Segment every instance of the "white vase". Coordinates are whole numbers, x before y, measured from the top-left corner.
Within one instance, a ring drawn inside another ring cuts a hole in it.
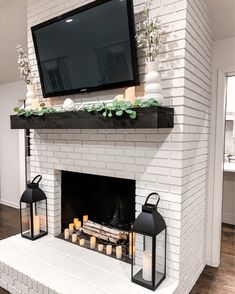
[[[35,101],[34,101],[36,98],[35,85],[31,84],[28,84],[26,85],[27,89],[25,104],[25,110],[29,110],[33,109],[33,105]]]
[[[162,94],[162,90],[159,73],[158,72],[158,68],[159,62],[157,61],[150,61],[152,62],[147,62],[146,67],[145,83],[144,92],[145,92],[144,99],[148,99],[153,98],[157,100],[160,105],[162,105],[164,99]]]
[[[66,111],[71,111],[75,110],[76,106],[75,104],[71,98],[67,98],[67,100],[66,98],[63,104],[63,110]]]

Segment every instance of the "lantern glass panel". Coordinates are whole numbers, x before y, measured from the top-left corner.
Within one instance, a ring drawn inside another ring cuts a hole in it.
[[[133,280],[139,284],[144,285],[151,289],[155,289],[162,281],[165,277],[165,264],[166,260],[165,255],[165,246],[166,230],[163,230],[159,235],[151,237],[146,235],[135,233],[136,236],[133,244]],[[154,253],[155,255],[155,263],[154,260]]]
[[[165,248],[166,244],[165,240],[166,236],[166,230],[164,230],[156,236],[156,251],[155,270],[155,287],[165,278],[166,264],[166,258],[165,254],[166,254]]]
[[[22,226],[22,235],[27,238],[32,239],[36,239],[46,234],[47,234],[47,222],[46,209],[47,205],[46,204],[46,199],[41,201],[29,204],[22,203],[21,205],[22,209],[21,208]]]
[[[149,286],[152,286],[152,266],[153,268],[152,259],[152,244],[153,244],[152,240],[153,238],[148,236],[136,233],[136,242],[134,245],[135,251],[133,248],[133,279],[140,282],[140,283],[149,284]]]
[[[30,204],[28,204],[22,203],[21,206],[21,218],[22,230],[22,234],[25,235],[29,235],[27,236],[31,237],[30,228]]]

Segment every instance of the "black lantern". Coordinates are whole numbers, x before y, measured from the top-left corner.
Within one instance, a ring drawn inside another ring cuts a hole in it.
[[[47,202],[47,198],[45,194],[39,187],[39,183],[43,176],[39,175],[34,178],[32,182],[28,184],[26,189],[23,193],[20,200],[20,215],[21,233],[22,237],[32,240],[35,240],[39,238],[48,234],[48,223]]]
[[[155,290],[162,282],[166,276],[166,225],[164,220],[157,210],[157,207],[161,197],[156,193],[151,193],[147,198],[145,203],[142,207],[142,211],[136,219],[133,225],[132,234],[132,282],[136,283],[151,290]],[[148,203],[151,196],[156,196],[157,198],[156,204],[152,204]]]

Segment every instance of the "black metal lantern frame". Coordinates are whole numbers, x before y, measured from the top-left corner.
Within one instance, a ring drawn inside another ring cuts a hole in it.
[[[32,240],[35,240],[44,236],[48,234],[48,217],[47,202],[47,198],[45,194],[39,187],[39,183],[43,176],[39,175],[34,178],[32,182],[28,184],[26,189],[23,193],[20,200],[20,219],[21,233],[22,237]],[[39,211],[42,206],[44,209],[44,214],[39,215]]]
[[[144,205],[142,207],[142,211],[136,219],[133,225],[132,234],[132,265],[131,270],[132,282],[154,291],[155,291],[165,278],[166,276],[166,248],[167,228],[164,220],[157,210],[157,207],[160,200],[160,197],[158,193],[150,193],[147,198]],[[152,196],[156,196],[157,200],[156,205],[148,203],[148,201]]]

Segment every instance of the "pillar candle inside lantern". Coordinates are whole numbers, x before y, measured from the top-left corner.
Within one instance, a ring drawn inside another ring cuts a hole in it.
[[[152,256],[151,252],[145,251],[143,253],[143,279],[147,281],[151,281],[152,279]]]
[[[37,215],[36,214],[33,218],[33,222],[34,236],[36,236],[40,234],[40,217]]]

